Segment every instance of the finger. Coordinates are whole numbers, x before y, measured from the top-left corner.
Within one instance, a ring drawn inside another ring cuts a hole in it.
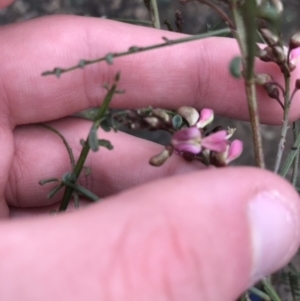
[[[111,152],[103,147],[97,152],[90,152],[85,163],[87,167],[91,168],[91,172],[87,177],[83,169],[79,184],[90,190],[98,196],[103,197],[143,183],[171,175],[198,169],[203,166],[198,162],[188,163],[178,156],[174,155],[161,167],[150,166],[148,162],[151,157],[162,151],[163,146],[119,132],[117,133],[112,132],[106,133],[99,130],[98,138],[110,140],[114,148]],[[15,150],[5,195],[8,205],[20,207],[44,206],[55,203],[61,199],[63,190],[50,200],[46,198],[47,193],[58,183],[52,183],[41,186],[37,183],[42,179],[54,177],[60,178],[64,173],[71,170],[69,155],[61,139],[51,131],[36,125],[17,127],[14,132],[14,140]],[[76,159],[78,158],[82,147],[79,143],[80,139],[86,139],[91,126],[91,122],[75,118],[70,118],[63,120],[47,123],[62,133],[72,148]]]
[[[163,180],[133,189],[113,197],[74,214],[60,215],[56,217],[25,220],[3,223],[0,229],[2,265],[0,272],[0,285],[2,300],[131,300],[205,300],[209,301],[226,300],[234,300],[250,285],[266,274],[273,272],[287,262],[295,252],[299,243],[300,208],[298,195],[284,180],[268,172],[250,168],[227,169],[196,172]]]
[[[183,36],[179,34],[99,19],[68,16],[54,16],[2,27],[0,31],[0,44],[5,46],[0,59],[1,73],[0,87],[4,91],[0,111],[5,113],[12,125],[17,124],[31,123],[59,118],[88,107],[99,105],[102,101],[105,93],[102,84],[111,80],[117,71],[121,71],[120,87],[126,90],[126,94],[115,96],[112,102],[113,107],[141,107],[151,105],[172,108],[177,108],[183,104],[195,106],[196,108],[209,107],[213,109],[219,114],[241,119],[248,119],[248,113],[243,81],[234,79],[229,74],[228,65],[233,56],[239,54],[235,39],[213,38],[119,58],[114,60],[114,64],[108,67],[106,63],[100,63],[63,75],[59,80],[53,76],[41,78],[40,73],[56,66],[68,67],[83,58],[92,59],[112,52],[123,51],[134,45],[145,46],[162,42],[162,35],[172,39]],[[262,121],[273,124],[282,122],[282,110],[276,102],[269,99],[262,90],[258,89],[258,100]],[[277,81],[282,82],[282,77],[277,67],[272,64],[257,62],[257,71],[271,73]],[[296,96],[290,118],[295,120],[299,115],[299,103]],[[296,68],[292,81],[300,72]]]
[[[7,6],[13,2],[13,0],[1,0],[0,3],[0,8],[3,8]]]

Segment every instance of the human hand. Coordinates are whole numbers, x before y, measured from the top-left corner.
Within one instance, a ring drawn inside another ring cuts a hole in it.
[[[0,191],[1,203],[0,251],[1,257],[0,282],[1,300],[201,300],[233,300],[258,278],[279,268],[291,258],[299,244],[299,197],[292,187],[280,178],[268,172],[252,168],[234,168],[199,170],[199,164],[189,164],[174,156],[162,167],[156,168],[147,165],[149,158],[160,150],[159,145],[119,133],[101,133],[99,136],[112,140],[114,151],[92,153],[85,164],[93,169],[91,175],[80,179],[84,186],[106,199],[77,212],[55,216],[46,215],[23,219],[18,216],[45,212],[60,199],[61,194],[49,201],[45,197],[49,187],[40,187],[37,183],[42,178],[61,175],[70,168],[68,156],[59,138],[47,130],[28,124],[45,121],[60,130],[70,143],[77,156],[80,150],[79,140],[88,133],[90,122],[65,117],[79,110],[100,104],[105,92],[101,87],[102,83],[112,78],[116,71],[121,70],[120,87],[126,90],[125,94],[116,96],[111,103],[116,107],[141,107],[149,105],[177,108],[183,104],[214,109],[215,113],[247,119],[247,110],[242,83],[228,76],[227,63],[238,51],[234,40],[214,38],[117,59],[112,66],[97,64],[64,75],[58,80],[53,77],[40,77],[41,72],[55,66],[68,66],[82,58],[94,58],[111,51],[120,51],[136,44],[146,45],[161,41],[162,35],[173,39],[179,35],[97,19],[68,16],[56,16],[0,27],[1,58],[0,85],[0,148]],[[281,123],[281,108],[259,91],[261,119],[268,123]],[[281,76],[273,65],[259,64],[258,69],[273,73],[275,78]],[[296,119],[300,114],[299,106],[294,98],[294,108],[290,119]],[[12,221],[7,220],[9,205],[11,210]]]

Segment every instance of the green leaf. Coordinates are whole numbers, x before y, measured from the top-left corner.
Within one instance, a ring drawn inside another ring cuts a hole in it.
[[[91,128],[88,138],[89,145],[92,151],[98,151],[98,143],[97,132],[97,128],[94,124]]]
[[[128,51],[133,52],[137,52],[139,49],[139,47],[135,46],[131,46],[128,50]]]
[[[61,74],[62,71],[61,68],[56,68],[55,67],[54,72],[57,78],[59,78]]]
[[[79,65],[81,69],[82,68],[85,66],[86,62],[84,59],[81,59],[78,64],[78,67]]]
[[[172,124],[174,129],[179,129],[181,126],[183,121],[182,117],[178,114],[176,114],[172,119]]]
[[[105,147],[109,150],[112,150],[113,148],[113,146],[109,140],[101,139],[98,140],[98,145],[101,146]]]
[[[241,76],[241,71],[240,67],[241,61],[241,57],[239,56],[234,57],[231,61],[229,66],[229,70],[231,75],[236,78],[240,78]]]
[[[107,119],[103,120],[100,124],[101,128],[106,132],[108,132],[112,129],[111,128]]]

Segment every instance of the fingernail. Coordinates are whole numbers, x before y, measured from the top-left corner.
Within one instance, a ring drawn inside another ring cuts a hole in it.
[[[258,281],[261,278],[271,273],[285,264],[296,250],[297,248],[297,243],[295,238],[298,233],[299,226],[297,220],[296,211],[285,198],[276,191],[270,192],[260,192],[256,197],[249,202],[248,209],[248,214],[250,222],[253,252],[252,271],[250,281],[251,285]]]

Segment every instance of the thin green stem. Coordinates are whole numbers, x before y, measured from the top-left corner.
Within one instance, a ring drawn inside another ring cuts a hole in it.
[[[125,23],[141,25],[147,26],[151,26],[152,24],[153,23],[147,20],[138,20],[132,19],[116,18],[112,18],[111,20],[117,21]]]
[[[263,299],[264,300],[269,301],[272,299],[269,296],[269,295],[255,287],[252,287],[248,289],[249,291],[250,292]]]
[[[288,128],[288,119],[290,104],[290,78],[288,75],[284,75],[285,81],[284,105],[284,107],[283,124],[281,132],[281,137],[279,143],[275,162],[274,171],[276,173],[278,173],[280,166],[283,154]]]
[[[66,68],[57,67],[52,70],[49,70],[42,73],[43,76],[54,75],[58,76],[64,73],[69,72],[76,69],[80,69],[88,65],[96,63],[102,61],[107,61],[108,56],[109,54],[111,58],[115,58],[135,54],[133,53],[143,52],[159,48],[167,47],[173,45],[184,43],[201,39],[206,38],[212,36],[216,36],[224,34],[230,33],[230,29],[226,28],[227,29],[222,29],[202,34],[190,36],[182,38],[171,40],[164,38],[165,42],[164,43],[156,44],[144,47],[138,47],[134,46],[129,48],[130,49],[125,51],[114,53],[109,53],[102,57],[97,58],[92,60],[80,60],[79,63],[70,67]]]
[[[71,179],[72,183],[76,183],[77,180],[84,166],[85,161],[90,150],[90,146],[88,142],[89,138],[89,136],[88,136],[80,154],[79,158],[76,165],[71,174]],[[103,102],[99,109],[94,121],[93,126],[98,126],[99,121],[103,118],[105,114],[109,104],[116,90],[117,86],[116,81],[107,93]],[[64,211],[66,210],[69,203],[71,197],[75,188],[68,186],[65,189],[63,197],[60,206],[59,211]]]
[[[63,135],[56,129],[49,125],[42,123],[37,124],[37,125],[45,128],[53,132],[59,136],[62,140],[68,152],[72,169],[74,169],[75,165],[75,161],[74,157],[73,152],[67,141]]]
[[[153,27],[156,28],[160,29],[161,28],[160,23],[159,13],[158,9],[157,2],[156,0],[150,0],[150,8],[152,9],[150,9],[152,21]]]
[[[279,175],[282,175],[280,176],[285,177],[291,166],[298,152],[300,145],[300,132],[298,132],[296,138],[295,142],[294,142],[290,152],[289,153],[286,159],[279,172]]]
[[[273,301],[282,301],[271,284],[266,278],[264,278],[261,280],[261,284],[262,284],[264,289],[266,292],[270,297]]]

